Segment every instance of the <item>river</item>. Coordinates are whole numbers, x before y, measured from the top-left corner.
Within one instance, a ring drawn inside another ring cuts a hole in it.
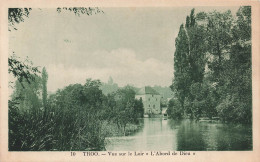
[[[112,137],[106,138],[106,151],[140,151],[159,150],[163,151],[172,150],[200,151],[211,150],[252,150],[252,131],[251,126],[243,125],[239,125],[225,124],[217,122],[201,122],[188,120],[176,121],[170,119],[166,120],[163,120],[159,118],[145,118],[140,121],[144,126],[137,132],[129,136],[117,137]]]

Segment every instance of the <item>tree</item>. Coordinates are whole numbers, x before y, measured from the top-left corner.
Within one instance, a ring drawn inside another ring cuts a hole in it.
[[[44,111],[45,116],[46,116],[47,110],[47,87],[48,75],[45,67],[43,67],[42,72],[42,99]]]
[[[104,142],[106,134],[103,135],[102,126],[106,118],[106,114],[104,102],[106,102],[106,99],[99,87],[101,84],[99,80],[95,80],[87,79],[85,85],[79,84],[72,84],[56,92],[55,96],[52,96],[52,106],[51,110],[54,115],[53,119],[55,122],[54,128],[60,131],[54,132],[54,136],[57,143],[53,146],[59,148],[59,150],[66,150],[70,149],[79,150],[85,149],[90,150],[94,149],[101,150],[104,146]]]
[[[35,81],[29,80],[31,82],[29,83],[26,81],[22,81],[21,83],[18,79],[15,83],[14,91],[12,95],[11,96],[11,100],[12,102],[16,102],[18,105],[19,110],[23,112],[27,111],[31,111],[38,114],[42,105],[42,104],[39,97],[42,87],[41,82],[41,78],[37,76],[33,76],[34,80]]]
[[[101,107],[104,97],[104,96],[101,89],[100,91],[100,88],[101,84],[100,80],[95,80],[87,79],[85,85],[84,83],[84,88],[82,94],[83,92],[84,98],[83,103],[88,105],[89,108],[95,107],[97,109]]]
[[[219,114],[225,121],[229,121],[241,123],[252,123],[252,79],[251,56],[251,9],[248,5],[244,7],[240,7],[236,14],[237,18],[234,23],[233,27],[231,31],[232,32],[233,40],[230,49],[230,57],[226,64],[225,77],[225,83],[220,89],[221,91],[226,93],[226,95],[223,95],[217,108]]]
[[[202,83],[204,75],[206,60],[205,61],[206,51],[205,39],[206,39],[205,33],[206,31],[204,25],[200,25],[200,21],[204,21],[201,18],[196,21],[196,16],[192,8],[190,15],[186,17],[186,24],[180,26],[180,30],[175,42],[176,50],[174,56],[174,78],[173,83],[171,87],[175,92],[182,108],[185,109],[185,114],[189,114],[193,117],[195,110],[192,109],[192,105],[194,98],[190,91],[190,87],[194,84],[198,83]]]
[[[27,19],[29,15],[31,10],[33,9],[31,8],[9,8],[8,11],[8,21],[9,25],[7,26],[9,26],[8,30],[11,31],[11,27],[16,30],[18,29],[16,27],[15,29],[15,24],[17,23],[24,22],[24,17],[27,17]]]
[[[207,40],[208,44],[208,54],[212,59],[208,62],[208,66],[209,68],[212,72],[212,76],[211,78],[212,82],[216,82],[217,86],[222,86],[224,81],[223,80],[225,77],[222,75],[225,70],[225,63],[229,56],[231,43],[232,40],[231,29],[233,25],[233,18],[231,12],[229,11],[222,13],[220,13],[215,11],[213,12],[208,14],[207,20],[208,22],[207,28],[208,36]]]
[[[183,24],[180,27],[179,33],[175,41],[175,45],[176,49],[174,55],[174,78],[172,86],[171,84],[171,89],[175,92],[176,96],[178,99],[180,103],[182,109],[184,110],[184,102],[186,97],[189,92],[189,86],[191,83],[191,79],[189,74],[188,76],[189,68],[189,64],[187,58],[189,54],[189,42],[188,37]]]
[[[197,99],[194,97],[200,94],[194,94],[194,93],[199,91],[193,91],[192,93],[192,87],[199,85],[203,82],[204,75],[206,62],[206,29],[204,24],[204,20],[201,15],[195,15],[195,11],[196,10],[192,9],[190,14],[191,15],[187,17],[185,27],[189,42],[189,54],[187,58],[189,71],[187,73],[190,77],[190,83],[188,86],[189,89],[187,95],[185,102],[185,107],[186,113],[190,114],[193,119],[193,117],[198,118],[202,108],[198,106],[198,104]]]
[[[172,118],[176,120],[182,119],[184,114],[182,113],[184,113],[184,109],[182,109],[180,104],[179,100],[172,98],[169,102],[167,106],[167,114]]]
[[[13,53],[13,55],[8,58],[8,73],[13,75],[14,78],[18,78],[17,79],[21,84],[23,87],[23,83],[24,79],[29,85],[33,80],[34,82],[34,78],[36,75],[37,77],[40,72],[38,69],[38,67],[34,67],[32,62],[31,62],[27,57],[25,61],[20,61],[18,57]]]
[[[228,11],[220,13],[216,11],[207,13],[202,12],[195,15],[193,9],[188,17],[187,15],[185,26],[181,25],[179,33],[176,39],[176,50],[174,54],[174,79],[171,87],[174,92],[184,112],[198,119],[202,116],[206,116],[210,118],[218,115],[224,121],[240,123],[251,123],[252,113],[252,105],[251,50],[251,7],[245,6],[239,9],[235,17]],[[170,106],[169,114],[176,114],[178,104],[175,100],[171,105],[176,105],[173,110]]]
[[[141,100],[136,100],[135,97],[135,92],[133,87],[129,86],[125,86],[125,87],[120,89],[114,94],[115,104],[114,112],[113,117],[114,115],[114,121],[117,125],[118,129],[122,128],[125,135],[125,129],[127,124],[130,123],[138,123],[138,122],[137,118],[141,117],[138,115],[143,115],[144,109],[143,110],[143,105]]]
[[[143,105],[142,98],[138,99],[140,100],[135,100],[134,109],[134,113],[136,120],[138,118],[142,118],[144,114],[144,110]]]

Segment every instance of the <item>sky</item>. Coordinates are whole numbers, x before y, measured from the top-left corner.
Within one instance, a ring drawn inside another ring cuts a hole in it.
[[[168,7],[166,8],[99,8],[105,12],[89,16],[85,15],[77,16],[70,12],[64,11],[57,13],[55,9],[33,9],[27,19],[26,17],[24,22],[15,25],[18,30],[12,30],[9,35],[9,52],[15,52],[22,60],[28,56],[35,66],[46,67],[49,76],[48,81],[48,90],[53,92],[70,84],[79,83],[84,83],[87,78],[99,79],[103,82],[107,82],[110,75],[113,79],[120,87],[129,84],[141,87],[149,85],[170,86],[173,78],[173,60],[175,48],[175,39],[178,33],[180,25],[185,22],[186,17],[190,12],[193,7],[182,7],[176,8]],[[234,14],[239,7],[205,7],[195,8],[195,12],[204,11],[225,11],[230,9]]]

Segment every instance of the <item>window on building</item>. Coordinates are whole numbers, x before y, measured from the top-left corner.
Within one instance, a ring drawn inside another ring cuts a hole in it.
[[[150,105],[149,106],[150,108]]]
[[[157,97],[156,100],[157,102]]]

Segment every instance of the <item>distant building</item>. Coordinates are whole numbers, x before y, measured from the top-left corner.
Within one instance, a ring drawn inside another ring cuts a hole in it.
[[[161,113],[160,104],[161,95],[156,91],[152,88],[148,86],[145,86],[139,90],[135,96],[136,99],[140,99],[141,98],[143,103],[144,109],[144,114],[159,114]]]

